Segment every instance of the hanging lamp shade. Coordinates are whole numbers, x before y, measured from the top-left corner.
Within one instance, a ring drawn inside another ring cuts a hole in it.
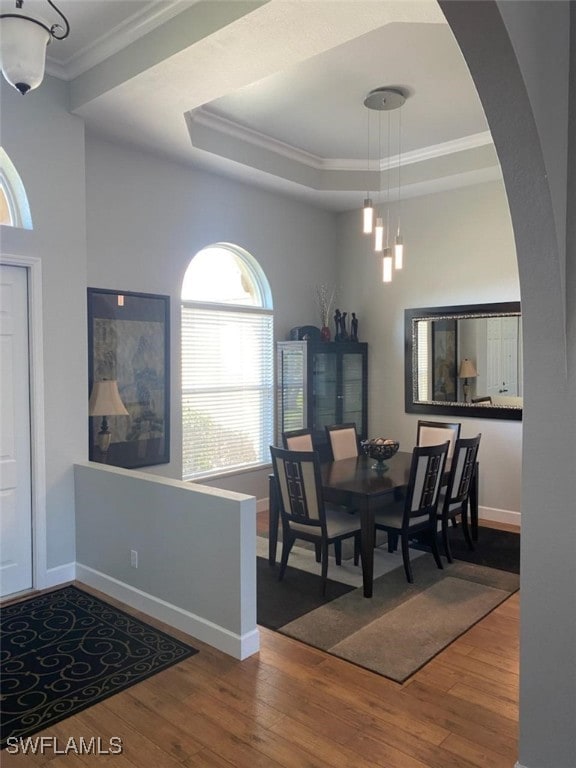
[[[65,39],[69,35],[70,27],[66,18],[51,0],[46,1],[61,17],[65,25],[50,24],[41,17],[28,15],[23,9],[24,0],[16,0],[16,7],[14,11],[0,14],[0,65],[5,79],[23,95],[36,88],[40,85],[44,77],[47,46],[53,38],[57,40]]]
[[[0,63],[5,78],[9,83],[23,94],[38,87],[42,82],[45,70],[46,48],[51,38],[50,30],[47,24],[39,19],[34,20],[22,14],[13,13],[0,19]]]

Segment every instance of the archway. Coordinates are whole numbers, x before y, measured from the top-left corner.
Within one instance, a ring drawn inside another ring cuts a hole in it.
[[[570,3],[506,4],[505,21],[495,2],[460,2],[456,0],[438,0],[469,66],[485,111],[500,160],[509,201],[518,255],[525,343],[525,399],[523,435],[520,724],[519,764],[531,767],[550,765],[567,768],[576,764],[576,672],[572,651],[576,645],[575,562],[573,553],[576,530],[571,476],[576,465],[576,420],[572,403],[576,395],[574,364],[570,351],[575,342],[566,323],[565,290],[566,265],[563,243],[565,212],[562,208],[562,173],[568,165],[562,147],[553,147],[550,126],[535,120],[538,90],[527,91],[527,83],[541,77],[550,59],[545,37],[562,41],[562,33],[570,23]],[[547,82],[562,81],[556,95],[569,94],[569,71],[566,63]],[[519,61],[507,30],[515,33],[514,42],[527,41],[530,30],[535,33],[529,49],[517,49],[532,59]],[[568,118],[567,103],[551,102],[547,108],[559,107],[559,116]],[[572,46],[574,42],[575,16],[572,12]],[[521,19],[522,28],[514,26]]]

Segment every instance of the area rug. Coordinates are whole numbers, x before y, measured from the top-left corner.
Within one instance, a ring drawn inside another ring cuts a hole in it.
[[[25,738],[147,678],[156,673],[197,653],[196,649],[156,629],[74,586],[69,586],[2,608],[0,618],[0,632],[2,639],[0,655],[2,686],[0,747],[5,748],[9,738]]]
[[[454,558],[518,574],[520,570],[520,534],[488,527],[480,526],[478,530],[478,540],[473,551],[469,551],[460,527],[449,529],[450,544],[452,552]]]
[[[411,557],[415,582],[408,585],[400,557],[394,552],[392,569],[375,578],[373,598],[363,598],[363,590],[358,587],[283,624],[276,620],[274,630],[371,670],[399,683],[403,682],[519,588],[519,578],[516,573],[457,560],[449,565],[443,558],[444,570],[438,570],[430,553],[411,550]],[[265,626],[271,613],[258,581],[258,622]],[[312,580],[313,573],[303,572],[300,576],[300,590],[307,590],[316,590],[317,586]],[[264,562],[259,569],[259,575],[271,583],[277,570]],[[330,563],[329,572],[334,580],[340,579],[341,568]],[[306,556],[300,551],[298,556],[301,563]],[[276,602],[282,603],[283,599],[278,594]],[[390,559],[390,554],[386,552],[382,556]]]

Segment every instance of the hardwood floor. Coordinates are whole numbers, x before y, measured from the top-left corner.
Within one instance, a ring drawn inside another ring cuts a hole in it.
[[[48,748],[43,755],[2,754],[2,768],[45,766],[52,768],[83,768],[97,760],[112,768],[389,768],[513,768],[517,756],[518,649],[519,593],[509,598],[402,685],[266,629],[261,629],[261,651],[241,663],[203,644],[119,604],[124,609],[189,642],[200,650],[199,654],[38,734],[55,737],[61,751],[70,738],[100,737],[104,748],[113,735],[122,739],[122,753],[105,755],[56,754]]]

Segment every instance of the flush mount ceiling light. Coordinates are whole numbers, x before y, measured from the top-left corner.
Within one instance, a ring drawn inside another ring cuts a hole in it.
[[[390,147],[391,122],[389,114],[387,133],[387,190],[386,201],[387,207],[386,220],[387,224],[384,228],[384,218],[381,212],[376,215],[374,251],[383,253],[383,282],[390,282],[392,278],[393,259],[390,244],[390,174],[391,170]],[[367,109],[379,112],[379,164],[382,168],[381,148],[382,138],[382,112],[396,110],[404,105],[408,94],[402,89],[395,87],[381,87],[370,91],[364,100],[364,105]],[[398,221],[396,234],[394,242],[394,267],[401,270],[403,262],[403,241],[400,229],[400,211],[401,189],[400,177],[401,159],[401,122],[399,117],[398,124],[398,154],[397,159],[398,187],[397,203],[398,211]],[[369,191],[367,192],[363,210],[363,233],[372,234],[373,230],[374,210]],[[370,169],[370,132],[368,128],[368,165]]]
[[[42,18],[28,15],[22,11],[24,0],[16,0],[14,13],[0,13],[0,65],[5,79],[23,95],[39,86],[43,80],[45,67],[46,48],[52,39],[62,40],[69,36],[70,27],[67,19],[51,0],[45,0],[62,18],[64,25],[57,23],[51,25]]]

